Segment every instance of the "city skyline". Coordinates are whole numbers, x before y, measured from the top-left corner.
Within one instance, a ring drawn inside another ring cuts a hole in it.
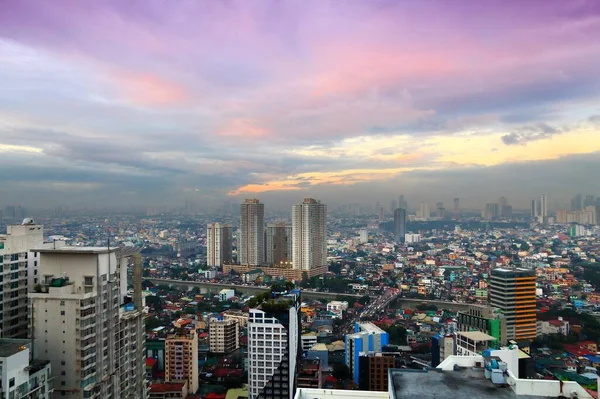
[[[550,210],[555,202],[568,205],[575,192],[600,194],[600,183],[594,173],[600,166],[600,110],[597,105],[600,82],[595,66],[600,60],[597,38],[600,33],[600,7],[596,1],[535,1],[483,5],[477,1],[400,3],[382,0],[356,3],[288,1],[177,3],[158,0],[140,3],[6,1],[0,6],[0,106],[0,167],[4,172],[0,196],[6,202],[33,207],[78,206],[174,205],[185,201],[234,201],[257,196],[274,203],[290,203],[290,198],[315,197],[333,205],[348,197],[367,204],[373,192],[387,205],[402,191],[413,205],[427,198],[433,206],[439,198],[449,210],[453,196],[460,196],[462,207],[480,207],[503,195],[520,209],[545,192]]]

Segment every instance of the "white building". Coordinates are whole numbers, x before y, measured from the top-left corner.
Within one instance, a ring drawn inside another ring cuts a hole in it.
[[[219,300],[222,301],[226,301],[230,299],[235,296],[235,291],[232,289],[222,289],[219,293]]]
[[[228,264],[233,261],[232,252],[232,228],[231,224],[217,223],[212,223],[207,225],[207,266],[212,267],[221,267],[224,263]]]
[[[50,399],[52,391],[50,384],[50,361],[30,360],[31,340],[17,339],[0,339],[0,399],[24,398],[33,399]]]
[[[39,254],[31,248],[43,248],[43,226],[35,224],[34,219],[25,219],[22,225],[7,225],[7,234],[0,235],[0,263],[4,277],[0,283],[0,290],[3,294],[0,303],[2,307],[2,318],[0,322],[0,335],[5,338],[24,338],[28,337],[27,304],[27,295],[39,281]]]
[[[405,235],[405,243],[408,244],[419,243],[421,240],[421,235],[419,234],[412,234],[408,233],[406,234]]]
[[[305,198],[302,204],[293,205],[292,212],[292,256],[293,268],[296,270],[309,270],[319,267],[327,266],[327,241],[326,218],[327,212],[326,205],[312,198]]]
[[[346,301],[332,301],[328,303],[327,304],[327,311],[334,313],[336,317],[341,318],[342,316],[342,312],[348,309],[348,302]]]
[[[211,318],[209,322],[209,344],[210,352],[215,353],[222,353],[226,354],[234,351],[239,348],[240,325],[235,319],[226,319],[220,316]]]
[[[308,334],[303,334],[301,337],[301,347],[303,351],[307,351],[309,350],[317,344],[317,337],[315,333],[306,333]]]
[[[262,265],[264,262],[264,205],[257,199],[247,199],[240,205],[240,232],[237,243],[238,250],[238,262],[242,265]]]
[[[248,326],[248,371],[249,399],[256,399],[259,395],[272,398],[292,399],[294,395],[295,385],[296,366],[300,356],[298,349],[299,345],[299,321],[300,303],[298,293],[282,295],[278,298],[269,300],[260,305],[255,309],[250,310]]]
[[[116,249],[100,247],[60,247],[49,249],[40,249],[40,271],[41,287],[29,295],[32,307],[30,314],[35,336],[39,343],[38,350],[40,357],[50,359],[54,381],[54,396],[72,398],[146,398],[145,367],[143,360],[144,336],[141,310],[135,310],[131,305],[123,306],[127,287],[127,258],[118,258]]]
[[[362,243],[363,244],[368,242],[368,230],[366,229],[360,229],[359,232],[359,237],[360,243]]]

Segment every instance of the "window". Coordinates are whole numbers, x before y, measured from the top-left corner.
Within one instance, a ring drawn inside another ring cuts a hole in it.
[[[65,310],[61,311],[61,315],[64,316],[65,315],[65,311],[63,311]]]
[[[88,276],[84,277],[84,285],[93,285],[93,277],[91,276]]]
[[[15,378],[11,378],[9,381],[9,387],[14,387],[15,385]]]

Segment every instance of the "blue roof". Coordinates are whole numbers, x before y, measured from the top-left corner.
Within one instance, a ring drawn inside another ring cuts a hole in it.
[[[595,355],[584,355],[583,357],[587,358],[589,360],[594,363],[600,363],[600,357],[599,357]]]

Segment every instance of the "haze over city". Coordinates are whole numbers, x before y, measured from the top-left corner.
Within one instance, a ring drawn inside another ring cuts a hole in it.
[[[526,209],[531,199],[547,192],[551,208],[567,205],[574,192],[600,193],[600,119],[598,66],[600,62],[600,4],[595,1],[432,2],[358,1],[95,2],[23,0],[0,3],[0,168],[3,172],[0,196],[5,201],[33,207],[74,206],[111,206],[181,204],[184,200],[235,203],[254,196],[282,209],[308,195],[332,204],[354,202],[372,203],[405,193],[411,205],[461,197],[462,206],[475,208],[506,195],[516,208]]]

